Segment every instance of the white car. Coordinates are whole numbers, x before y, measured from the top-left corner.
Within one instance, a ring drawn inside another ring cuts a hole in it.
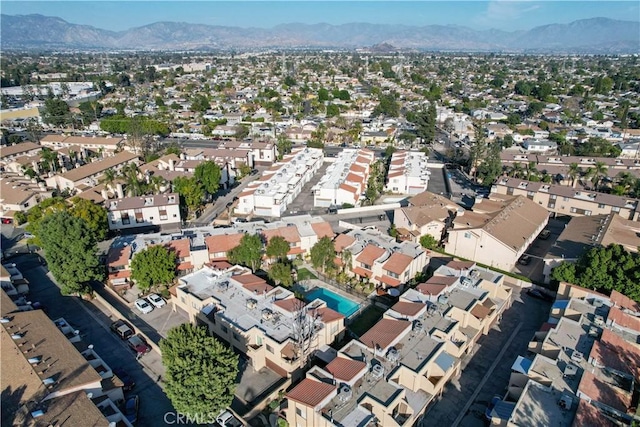
[[[163,307],[166,303],[164,299],[158,295],[156,294],[151,294],[146,297],[147,299],[154,307],[159,308]]]
[[[151,313],[149,312],[153,311],[153,306],[152,306],[143,298],[136,300],[134,304],[135,306],[141,313],[146,314]]]

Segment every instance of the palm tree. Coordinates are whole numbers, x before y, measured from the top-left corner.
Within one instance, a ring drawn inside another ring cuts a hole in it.
[[[511,171],[510,172],[510,176],[516,178],[521,178],[522,176],[523,170],[522,166],[519,162],[515,162],[512,167]]]
[[[599,161],[595,163],[593,170],[593,177],[592,182],[594,185],[594,190],[598,190],[602,178],[607,175],[608,168],[606,164],[603,162]]]
[[[537,178],[538,172],[537,167],[536,169],[536,164],[533,160],[528,163],[527,170],[527,180],[533,180]]]
[[[155,194],[160,193],[160,188],[164,186],[166,186],[166,181],[163,177],[159,176],[151,176],[149,180],[149,182],[147,186],[147,192],[149,192]]]
[[[108,188],[113,188],[113,184],[115,181],[117,177],[117,175],[113,168],[108,168],[110,169],[105,170],[100,181],[101,183],[105,184]]]
[[[581,170],[578,164],[576,163],[571,163],[567,174],[571,179],[571,186],[574,187],[576,177],[579,176]]]
[[[351,269],[352,263],[352,255],[351,251],[347,250],[343,250],[340,254],[340,256],[342,263],[342,268],[343,272],[347,270],[347,269]]]
[[[58,153],[48,148],[44,147],[43,149],[42,147],[42,154],[41,156],[44,161],[49,164],[49,165],[54,172],[58,171],[57,170],[58,162]]]
[[[127,193],[131,196],[138,196],[142,193],[143,185],[139,178],[139,170],[138,166],[134,163],[130,163],[122,168],[121,175],[125,179],[127,188]]]

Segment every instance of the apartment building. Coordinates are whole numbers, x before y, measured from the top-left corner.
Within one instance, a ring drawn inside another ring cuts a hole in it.
[[[535,355],[527,358],[519,355],[513,365],[507,392],[500,403],[501,408],[490,413],[493,425],[518,426],[522,425],[543,426],[630,425],[635,413],[638,398],[634,391],[640,368],[640,350],[636,347],[640,334],[640,322],[636,316],[640,309],[637,303],[615,291],[608,297],[591,290],[561,282],[556,300],[551,309],[549,321],[536,333],[529,345],[529,351]]]
[[[526,138],[522,143],[523,148],[530,153],[544,153],[555,152],[557,149],[557,143],[546,139],[530,138]]]
[[[413,425],[429,405],[440,396],[451,379],[460,373],[462,356],[472,349],[478,335],[487,330],[511,304],[510,289],[504,286],[502,276],[489,271],[471,269],[468,276],[455,276],[458,283],[432,301],[428,294],[412,289],[401,296],[399,301],[386,312],[381,320],[357,340],[353,340],[336,352],[318,354],[323,367],[315,366],[307,372],[306,377],[287,393],[286,417],[289,425],[316,426]],[[446,275],[455,270],[454,265],[448,270],[444,269],[440,272]]]
[[[126,139],[119,137],[105,136],[107,137],[87,136],[72,136],[53,134],[55,135],[45,135],[40,142],[41,145],[56,150],[79,147],[83,150],[90,151],[96,153],[114,154],[118,149],[125,149],[132,152],[135,150],[128,145]]]
[[[251,154],[251,163],[255,165],[270,165],[277,161],[277,148],[275,144],[270,142],[256,141],[222,141],[218,147],[219,149],[238,150],[249,150]]]
[[[0,216],[12,222],[16,212],[26,212],[41,201],[52,196],[52,191],[47,189],[43,183],[35,183],[27,177],[11,174],[4,174],[0,179]]]
[[[421,193],[427,190],[428,183],[431,172],[428,169],[428,157],[424,152],[404,151],[393,152],[387,176],[387,181],[384,190],[388,192],[403,194],[414,195]]]
[[[636,221],[640,220],[640,209],[639,204],[640,200],[622,196],[578,189],[566,186],[550,184],[539,182],[533,182],[514,178],[500,177],[492,187],[492,192],[510,195],[521,195],[544,207],[553,214],[576,216],[586,215],[585,216],[613,213],[617,213],[624,218]]]
[[[327,307],[325,302],[318,299],[307,304],[296,298],[291,291],[281,287],[272,287],[245,267],[233,266],[225,262],[216,262],[181,278],[178,285],[172,288],[172,301],[175,307],[179,307],[189,314],[190,321],[208,326],[210,332],[226,341],[231,347],[248,356],[255,371],[267,367],[284,378],[290,377],[302,368],[313,351],[331,343],[342,335],[345,327],[343,315]]]
[[[452,227],[447,230],[444,245],[445,252],[500,269],[509,271],[514,267],[518,259],[526,250],[548,223],[549,214],[547,210],[523,196],[513,197],[506,197],[492,194],[489,199],[478,199],[474,205],[472,211],[459,211],[451,223]]]
[[[28,157],[38,156],[42,150],[41,146],[35,143],[28,141],[20,143],[9,146],[2,146],[0,149],[0,164],[5,165],[21,157],[27,156]]]
[[[107,201],[109,230],[118,230],[141,227],[179,227],[181,223],[181,219],[179,201],[179,195],[176,193],[168,193],[147,196],[135,197],[128,197]]]
[[[346,204],[357,206],[364,197],[369,177],[371,164],[375,161],[375,152],[368,150],[345,149],[340,153],[333,163],[328,166],[324,175],[320,180],[312,189],[314,196],[314,206],[319,207],[329,207],[333,205],[340,205]]]
[[[303,187],[315,174],[322,165],[323,161],[323,153],[321,149],[307,148],[299,148],[283,158],[281,162],[274,164],[271,168],[264,172],[261,178],[249,184],[239,196],[238,205],[235,209],[235,213],[243,215],[251,215],[274,217],[279,217],[286,211],[288,206],[300,193]]]
[[[135,254],[151,245],[164,245],[177,254],[177,270],[183,274],[199,268],[210,262],[227,260],[227,252],[238,246],[242,237],[246,234],[257,234],[262,236],[265,242],[277,235],[285,238],[290,245],[289,257],[294,258],[299,255],[306,255],[319,239],[326,236],[332,238],[334,234],[329,223],[325,222],[321,217],[312,217],[308,214],[294,217],[287,217],[286,221],[238,223],[230,227],[215,228],[211,227],[200,227],[169,234],[164,233],[141,234],[134,237],[124,236],[114,240],[107,254],[108,284],[115,288],[130,287],[130,262]],[[132,221],[136,216],[130,215]]]
[[[458,212],[462,212],[465,210],[447,198],[429,191],[425,191],[409,199],[409,206],[395,209],[394,214],[394,223],[400,240],[407,240],[415,243],[419,243],[420,237],[429,234],[439,242],[445,237],[445,233]]]
[[[40,310],[20,311],[4,292],[0,291],[2,319],[0,330],[0,378],[4,391],[2,401],[2,425],[29,425],[38,426],[57,425],[61,420],[70,425],[87,425],[108,427],[114,425],[132,427],[114,403],[123,399],[122,382],[92,348],[87,347],[63,318],[53,322]]]
[[[337,254],[336,263],[343,268],[350,274],[376,286],[376,290],[379,295],[388,293],[393,296],[397,296],[401,294],[404,288],[404,284],[424,270],[429,263],[429,259],[424,248],[418,244],[406,241],[399,243],[393,238],[373,228],[351,230],[337,236],[334,241]]]
[[[139,163],[138,156],[133,153],[123,151],[96,161],[91,162],[79,167],[53,176],[45,179],[46,183],[49,188],[57,188],[61,190],[67,189],[71,190],[94,186],[98,184],[98,179],[106,170],[111,169],[118,170],[130,163]]]

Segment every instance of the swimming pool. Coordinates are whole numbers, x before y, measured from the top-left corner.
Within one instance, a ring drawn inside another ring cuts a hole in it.
[[[310,291],[305,295],[305,299],[310,302],[316,299],[320,299],[326,303],[328,307],[342,314],[347,318],[356,312],[359,308],[360,304],[353,301],[338,294],[323,288],[318,288],[316,287]]]

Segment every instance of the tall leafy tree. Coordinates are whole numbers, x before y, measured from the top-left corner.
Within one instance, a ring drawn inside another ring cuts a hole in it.
[[[44,101],[45,103],[43,113],[43,122],[55,126],[62,126],[67,124],[71,121],[71,117],[69,107],[67,103],[61,99],[57,98],[51,98]]]
[[[318,240],[318,242],[311,248],[310,253],[311,262],[314,268],[320,269],[325,272],[328,272],[334,269],[335,265],[334,261],[336,256],[336,252],[334,242],[329,237],[325,236]]]
[[[271,266],[268,272],[269,277],[278,285],[282,284],[284,286],[288,287],[293,284],[292,269],[290,264],[282,262],[277,262]]]
[[[176,254],[165,247],[158,245],[150,246],[139,252],[135,253],[131,263],[131,277],[142,292],[147,292],[153,287],[160,285],[166,285],[171,283],[176,275]]]
[[[263,243],[261,237],[256,234],[245,234],[241,239],[238,246],[228,252],[229,261],[235,264],[240,264],[249,267],[255,272],[260,265],[262,256]]]
[[[204,161],[196,167],[194,175],[196,179],[202,186],[205,191],[209,194],[215,194],[219,188],[222,175],[220,167],[214,161]]]
[[[93,232],[84,220],[73,216],[68,211],[57,211],[43,218],[38,225],[37,235],[44,251],[50,270],[60,285],[64,295],[89,293],[90,289],[89,281],[103,279],[104,274],[98,261],[96,240]]]
[[[234,396],[238,371],[238,356],[226,346],[216,339],[210,336],[206,328],[186,323],[170,330],[166,338],[160,341],[160,346],[162,354],[162,362],[166,369],[166,376],[165,391],[177,411],[184,414],[218,414],[230,405]]]
[[[69,212],[74,216],[83,219],[94,234],[97,240],[100,241],[104,240],[107,236],[108,230],[108,223],[107,210],[103,207],[89,200],[76,197],[72,201],[72,205]]]
[[[290,245],[283,237],[279,236],[275,236],[271,238],[266,246],[266,255],[270,258],[278,260],[282,260],[286,258],[288,253],[290,249]]]
[[[195,177],[177,177],[173,182],[173,189],[180,195],[181,203],[182,205],[187,208],[188,212],[193,213],[201,206],[204,196],[204,189],[201,184],[197,181]]]

